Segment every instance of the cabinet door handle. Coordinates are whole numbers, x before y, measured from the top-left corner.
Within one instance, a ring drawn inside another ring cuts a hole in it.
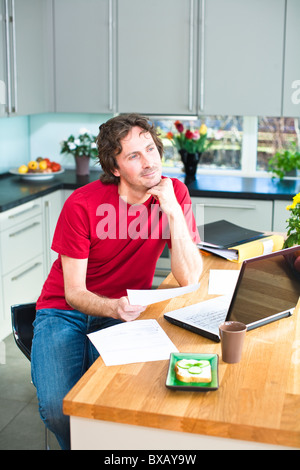
[[[13,219],[18,217],[22,215],[38,208],[39,208],[39,205],[36,204],[34,205],[33,206],[29,208],[12,215],[9,216],[8,219]]]
[[[199,111],[203,112],[204,110],[204,78],[205,56],[205,50],[204,46],[205,34],[205,0],[201,0],[201,10],[200,15],[201,13],[200,34],[200,87],[200,96]]]
[[[35,269],[43,263],[39,262],[36,262],[35,264],[30,267],[19,274],[11,278],[11,281],[16,281],[25,275],[29,272]]]
[[[5,0],[5,25],[6,47],[6,62],[7,74],[6,72],[7,78],[7,110],[8,114],[10,114],[12,110],[11,101],[11,74],[10,53],[10,43],[9,24],[10,18],[9,13],[8,0]]]
[[[209,204],[203,203],[204,207],[219,208],[237,209],[250,210],[255,210],[257,206],[253,205],[243,205],[239,206],[227,204]]]
[[[14,232],[9,234],[9,237],[13,237],[18,235],[38,225],[40,225],[40,222],[35,222],[30,225]]]
[[[188,103],[189,111],[193,111],[193,86],[194,64],[194,0],[190,0],[190,26],[189,47],[189,98]]]
[[[15,22],[15,0],[11,0],[12,4],[12,13],[11,17],[12,29],[12,41],[13,61],[13,75],[14,95],[14,106],[12,110],[15,113],[17,113],[18,107],[17,86],[17,66],[16,47],[16,43]]]
[[[109,0],[108,6],[109,12],[109,18],[108,39],[108,43],[109,55],[108,59],[109,63],[108,65],[109,83],[109,110],[112,111],[113,109],[113,19],[112,0]]]

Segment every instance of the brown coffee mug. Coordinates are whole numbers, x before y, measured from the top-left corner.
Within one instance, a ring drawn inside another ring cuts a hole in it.
[[[237,363],[241,360],[243,345],[247,328],[246,325],[240,322],[232,321],[226,321],[219,326],[219,331],[221,342],[222,360],[227,363]]]

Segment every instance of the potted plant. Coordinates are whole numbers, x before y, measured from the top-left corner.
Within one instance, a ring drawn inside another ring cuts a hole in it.
[[[281,180],[286,176],[297,176],[297,170],[300,170],[300,152],[297,150],[295,141],[293,142],[290,149],[282,150],[275,153],[275,155],[269,160],[268,165],[268,170],[277,176]]]
[[[96,143],[96,136],[92,135],[88,129],[80,128],[78,137],[71,135],[65,140],[61,141],[61,154],[70,154],[74,156],[76,165],[76,173],[79,175],[85,175],[89,174],[89,164],[90,158],[94,159],[98,157],[98,153]]]
[[[290,247],[296,245],[300,245],[300,193],[299,193],[293,197],[293,203],[286,208],[291,214],[289,219],[287,219],[287,238],[284,244],[284,248]]]
[[[299,193],[293,197],[293,203],[285,208],[291,213],[289,220],[287,218],[287,237],[284,243],[283,248],[287,248],[299,245],[299,251],[294,252],[292,256],[287,256],[286,259],[294,273],[296,277],[300,280],[300,193]]]
[[[177,120],[174,125],[178,133],[169,132],[165,135],[172,143],[173,145],[178,151],[181,157],[183,163],[186,176],[186,183],[195,180],[195,175],[197,170],[197,166],[201,158],[201,154],[207,150],[212,145],[213,141],[208,139],[208,130],[206,125],[202,124],[199,129],[185,128],[181,122]]]

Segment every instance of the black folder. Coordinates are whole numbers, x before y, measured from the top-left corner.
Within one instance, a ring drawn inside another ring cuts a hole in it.
[[[246,243],[255,240],[262,238],[267,236],[262,232],[253,230],[234,224],[225,220],[220,220],[215,222],[209,223],[198,227],[199,234],[202,239],[201,242],[198,246],[213,245],[219,248],[228,248]]]

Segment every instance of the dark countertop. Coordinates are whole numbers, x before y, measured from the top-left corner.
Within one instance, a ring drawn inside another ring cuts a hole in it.
[[[100,175],[100,171],[91,171],[90,176],[77,176],[74,170],[67,170],[62,174],[56,176],[52,179],[44,181],[24,181],[21,177],[8,174],[4,174],[0,176],[0,212],[2,212],[39,197],[41,197],[60,189],[75,189],[88,183],[97,180]]]
[[[189,190],[191,197],[206,197],[229,198],[251,199],[270,200],[290,200],[295,195],[300,192],[300,179],[296,180],[290,180],[280,181],[276,179],[258,177],[256,178],[250,177],[211,175],[199,175],[196,181],[188,185]]]
[[[228,198],[271,200],[283,200],[290,201],[294,195],[300,192],[300,180],[289,180],[280,182],[269,178],[250,178],[237,176],[203,175],[198,175],[197,180],[188,185],[189,190],[191,197],[205,197]],[[67,170],[61,175],[57,175],[53,179],[42,182],[30,182],[22,180],[21,177],[12,175],[8,173],[0,176],[0,212],[2,212],[39,197],[46,195],[58,189],[75,189],[88,183],[97,180],[100,175],[99,171],[91,171],[89,176],[80,177],[76,175],[75,170]],[[184,182],[184,175],[180,173],[175,174],[173,173],[168,176],[176,177]],[[163,174],[168,175],[167,170]]]

